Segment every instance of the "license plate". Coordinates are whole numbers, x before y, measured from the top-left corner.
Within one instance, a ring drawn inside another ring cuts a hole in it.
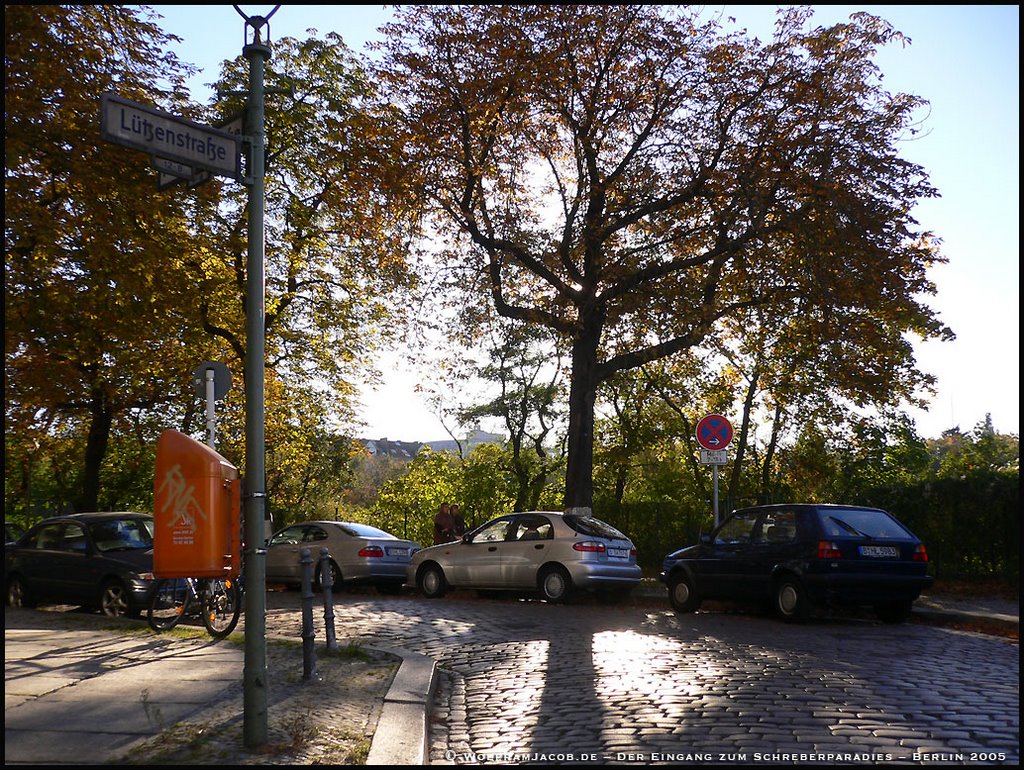
[[[607,552],[610,557],[624,558],[628,557],[629,553],[629,549],[608,548]]]
[[[862,556],[871,557],[894,558],[899,556],[899,551],[896,547],[874,546],[860,546],[859,551]]]
[[[387,548],[387,554],[391,556],[404,556],[408,555],[408,548]]]

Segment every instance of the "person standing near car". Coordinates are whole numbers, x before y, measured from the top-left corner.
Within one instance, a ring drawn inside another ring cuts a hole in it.
[[[459,538],[454,535],[455,527],[455,520],[452,515],[450,506],[446,501],[440,505],[438,514],[435,516],[434,527],[434,544],[441,544],[451,542]]]
[[[450,504],[450,512],[453,523],[452,532],[455,540],[461,540],[462,536],[465,534],[466,528],[464,520],[460,512],[460,508],[458,504]]]

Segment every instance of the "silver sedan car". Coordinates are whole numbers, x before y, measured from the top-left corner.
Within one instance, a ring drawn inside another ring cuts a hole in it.
[[[441,597],[449,588],[492,590],[539,591],[546,600],[553,602],[565,601],[574,589],[593,590],[606,594],[623,594],[635,587],[641,578],[634,545],[626,536],[606,523],[589,516],[542,511],[511,514],[499,517],[466,534],[461,541],[424,548],[414,555],[407,571],[406,586],[416,588],[427,598]]]
[[[329,578],[332,588],[339,589],[345,584],[364,583],[374,584],[384,593],[400,592],[412,554],[420,549],[420,545],[413,541],[400,539],[389,533],[366,524],[332,521],[313,521],[291,525],[274,534],[268,542],[266,561],[266,581],[302,585],[301,550],[309,547],[314,563],[313,586],[317,589],[321,584],[321,550],[326,547],[329,554],[327,567],[330,571]]]

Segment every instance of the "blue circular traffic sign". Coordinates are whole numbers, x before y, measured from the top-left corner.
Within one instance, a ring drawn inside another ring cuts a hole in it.
[[[725,449],[731,441],[733,436],[733,428],[730,422],[725,417],[715,414],[704,416],[696,425],[696,440],[701,447],[709,451]]]

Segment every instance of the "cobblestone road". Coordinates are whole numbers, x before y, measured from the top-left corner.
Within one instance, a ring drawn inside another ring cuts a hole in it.
[[[443,671],[431,732],[432,764],[523,763],[681,763],[804,764],[808,763],[1015,764],[1019,761],[1019,646],[1004,639],[915,624],[891,626],[855,617],[820,619],[796,627],[753,613],[707,612],[681,617],[655,601],[606,606],[584,602],[566,606],[511,599],[381,597],[369,593],[338,595],[335,604],[337,639],[399,647],[434,657]],[[268,631],[294,627],[298,594],[269,594]],[[316,623],[322,636],[323,611],[318,605]]]

